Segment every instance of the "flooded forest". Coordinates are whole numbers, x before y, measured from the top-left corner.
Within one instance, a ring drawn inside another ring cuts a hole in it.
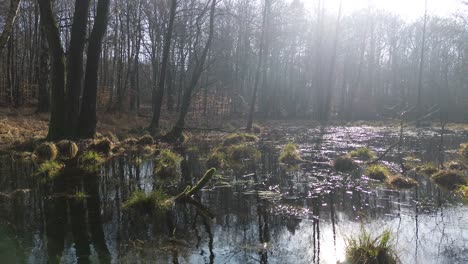
[[[0,263],[228,263],[423,264],[468,264],[468,0],[87,0],[0,0]]]

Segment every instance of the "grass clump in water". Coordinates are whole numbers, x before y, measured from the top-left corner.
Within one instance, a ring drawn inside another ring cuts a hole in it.
[[[36,175],[39,175],[43,177],[43,181],[53,180],[55,178],[60,175],[63,171],[64,167],[65,167],[63,163],[60,163],[56,161],[46,161],[41,164],[37,170]]]
[[[92,151],[87,151],[80,156],[78,162],[80,168],[85,171],[90,173],[98,171],[100,167],[105,161],[105,159],[100,156],[98,152]]]
[[[370,166],[366,169],[365,173],[369,178],[380,181],[384,181],[388,177],[390,176],[390,172],[386,166],[379,164],[375,164]]]
[[[244,143],[245,144],[240,144],[231,146],[226,149],[226,151],[229,163],[233,164],[234,165],[238,164],[245,160],[251,160],[256,161],[260,158],[261,154],[254,146]]]
[[[432,163],[428,163],[421,165],[415,168],[416,172],[421,173],[424,175],[429,176],[431,176],[438,172],[438,170],[436,166]]]
[[[354,161],[348,156],[341,156],[337,158],[336,158],[333,163],[333,166],[336,171],[343,172],[349,172],[355,169],[356,167],[356,165]]]
[[[224,146],[226,147],[229,146],[241,144],[241,143],[254,142],[258,141],[258,137],[252,134],[246,133],[235,133],[228,135],[224,138],[223,145]]]
[[[465,200],[468,200],[468,185],[463,185],[459,186],[456,192]]]
[[[48,142],[47,142],[40,144],[35,150],[35,154],[37,159],[39,162],[46,161],[51,161],[56,159],[58,152],[57,148],[55,144]]]
[[[213,150],[213,151],[209,156],[206,162],[206,166],[209,168],[223,169],[226,164],[226,155],[221,149],[217,148]]]
[[[347,263],[366,264],[392,264],[400,262],[395,252],[394,246],[391,241],[391,235],[390,231],[386,230],[380,235],[375,238],[371,238],[371,236],[366,230],[362,229],[361,233],[357,237],[353,238],[348,238],[346,242],[346,253]]]
[[[110,154],[110,153],[113,148],[113,142],[109,139],[106,137],[99,139],[94,141],[91,147],[94,151],[107,155]]]
[[[464,176],[460,171],[448,170],[444,170],[432,176],[432,180],[437,184],[449,190],[456,190],[459,186],[466,185],[468,184],[467,177]]]
[[[155,166],[153,171],[155,175],[159,177],[164,180],[169,179],[177,179],[179,175],[180,163],[183,158],[169,149],[163,149],[157,157],[156,160]]]
[[[297,145],[293,143],[288,143],[288,144],[284,146],[280,154],[279,159],[280,162],[289,165],[296,165],[303,162],[304,160],[300,157],[299,152],[297,149]]]
[[[468,159],[468,143],[465,143],[460,145],[459,153],[464,159]]]
[[[364,147],[365,148],[359,148],[355,150],[354,150],[349,153],[350,157],[365,161],[375,158],[375,153],[369,149]]]
[[[145,212],[164,211],[168,210],[171,206],[171,201],[168,197],[164,192],[160,190],[156,190],[148,194],[143,191],[135,191],[128,200],[123,203],[123,209],[134,209]]]
[[[63,160],[67,160],[75,158],[78,152],[78,147],[76,143],[72,141],[68,140],[63,140],[59,142],[56,145],[58,152],[58,157]]]
[[[393,175],[395,176],[390,176],[387,181],[388,184],[397,189],[409,189],[414,187],[418,185],[417,181],[413,180],[414,179],[404,177],[400,175]]]
[[[138,139],[139,144],[144,145],[152,145],[154,144],[154,140],[152,136],[147,134],[143,136]]]

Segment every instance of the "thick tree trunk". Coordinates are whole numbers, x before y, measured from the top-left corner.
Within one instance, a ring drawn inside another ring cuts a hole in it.
[[[74,17],[71,32],[70,46],[68,51],[67,70],[66,99],[66,106],[65,121],[66,135],[69,137],[74,137],[77,130],[80,102],[80,98],[82,85],[83,69],[83,54],[85,43],[87,30],[88,14],[90,0],[76,0],[75,3]]]
[[[64,123],[65,111],[64,97],[65,77],[65,57],[60,37],[60,33],[53,14],[50,0],[38,0],[40,12],[48,42],[50,58],[51,58],[51,114],[48,135],[48,139],[58,139],[64,137],[65,133]]]
[[[94,136],[96,132],[97,116],[96,110],[97,104],[98,68],[102,46],[102,41],[106,32],[108,19],[110,0],[98,0],[97,13],[95,20],[93,29],[90,36],[87,57],[86,72],[81,110],[79,119],[78,136],[84,138],[90,138]]]
[[[164,92],[165,86],[165,81],[170,53],[170,49],[172,37],[173,28],[176,12],[177,4],[177,0],[172,0],[171,3],[169,22],[164,41],[163,54],[162,64],[161,69],[157,90],[155,91],[156,95],[154,96],[153,107],[153,115],[149,129],[152,134],[156,134],[159,127],[159,123],[161,111]]]
[[[50,104],[49,99],[48,78],[49,74],[48,69],[48,53],[47,55],[48,50],[47,43],[43,26],[41,24],[40,29],[41,35],[40,40],[40,44],[39,67],[39,72],[38,81],[39,85],[38,94],[38,102],[37,113],[44,113],[49,111]]]

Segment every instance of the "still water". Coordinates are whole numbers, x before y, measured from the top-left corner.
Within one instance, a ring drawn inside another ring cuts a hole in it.
[[[363,227],[372,234],[378,234],[386,229],[391,230],[402,263],[468,263],[468,209],[457,196],[434,185],[427,177],[407,173],[420,183],[418,187],[405,191],[397,191],[360,176],[359,172],[352,175],[335,173],[329,164],[335,157],[358,147],[367,146],[379,154],[383,152],[399,138],[398,128],[378,127],[329,127],[324,129],[289,126],[268,131],[257,145],[262,154],[261,160],[256,163],[245,161],[245,166],[220,172],[217,180],[196,196],[207,210],[200,210],[190,204],[176,204],[167,215],[149,215],[122,209],[122,203],[137,189],[150,191],[157,187],[153,176],[151,158],[136,163],[133,155],[112,158],[101,169],[99,174],[85,174],[71,167],[53,184],[42,184],[33,178],[34,166],[31,162],[5,156],[0,158],[0,206],[0,263],[336,263],[344,260],[346,238],[359,233]],[[444,135],[442,149],[438,129],[414,130],[405,131],[402,156],[414,155],[425,162],[453,158],[460,143],[468,141],[467,131],[449,131]],[[297,143],[303,158],[312,162],[295,169],[286,168],[277,162],[281,146],[291,141]],[[189,177],[198,178],[205,171],[204,160],[194,153],[185,156],[190,168],[186,173]],[[395,148],[383,162],[398,171],[398,156]],[[79,191],[86,193],[85,199],[76,199],[69,195]]]

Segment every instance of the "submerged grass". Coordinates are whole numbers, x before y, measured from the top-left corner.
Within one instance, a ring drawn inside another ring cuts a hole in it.
[[[355,150],[354,150],[349,153],[350,157],[365,161],[372,159],[376,157],[374,152],[369,149],[364,147],[365,148],[359,148]]]
[[[365,173],[369,178],[380,181],[384,181],[386,179],[390,176],[390,172],[388,168],[386,166],[379,164],[375,164],[370,166],[366,169]]]
[[[143,191],[138,190],[134,192],[127,201],[125,201],[122,205],[124,209],[133,209],[140,210],[144,212],[151,212],[158,211],[160,212],[168,210],[172,205],[171,201],[167,195],[163,191],[159,190],[154,191],[147,194]]]
[[[296,165],[303,162],[304,161],[300,156],[299,152],[297,149],[297,145],[293,143],[288,143],[288,144],[284,146],[280,153],[279,160],[280,162],[289,165]]]
[[[391,241],[391,234],[389,230],[384,231],[383,233],[375,238],[371,238],[371,235],[364,229],[362,229],[360,234],[356,237],[351,237],[346,240],[346,258],[349,263],[364,264],[392,264],[400,262],[398,257],[395,251],[394,245]]]

